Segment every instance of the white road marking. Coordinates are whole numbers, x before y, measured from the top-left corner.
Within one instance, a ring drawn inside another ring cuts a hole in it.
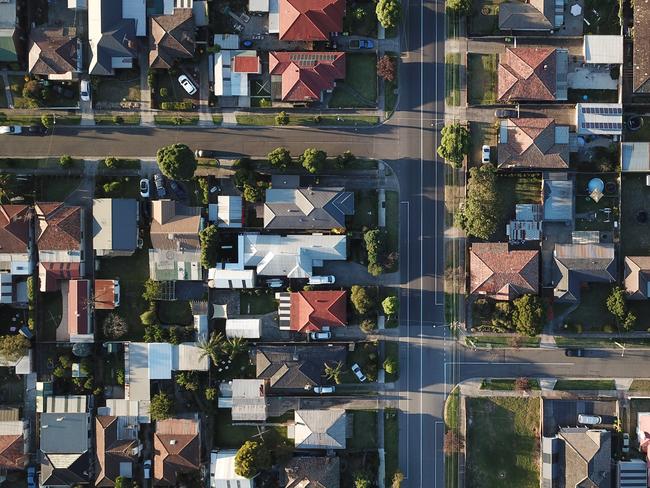
[[[406,308],[407,324],[410,324],[410,248],[407,244],[406,248],[407,262],[407,281],[406,285],[407,304]],[[410,341],[407,341],[407,360],[406,362],[407,366],[406,370],[407,386],[407,391],[410,391],[410,362],[408,359],[410,355]],[[400,201],[400,204],[406,204],[407,218],[406,220],[407,230],[406,236],[410,235],[410,201]],[[407,437],[406,459],[409,459],[410,442],[409,435],[410,415],[407,415],[406,437]],[[409,465],[407,462],[406,469],[405,478],[408,478],[409,469]],[[408,410],[408,406],[402,410],[406,411]]]

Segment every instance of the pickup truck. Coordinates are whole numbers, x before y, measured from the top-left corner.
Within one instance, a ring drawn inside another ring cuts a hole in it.
[[[350,40],[349,44],[349,48],[352,49],[373,49],[374,47],[374,43],[372,40],[366,39],[360,39],[355,40]]]

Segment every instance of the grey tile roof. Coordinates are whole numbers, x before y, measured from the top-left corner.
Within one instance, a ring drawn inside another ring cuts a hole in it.
[[[505,30],[551,31],[554,27],[553,19],[554,15],[554,4],[553,0],[534,0],[529,3],[525,3],[518,1],[503,2],[499,6],[499,29]]]
[[[565,487],[591,488],[608,488],[612,487],[611,470],[611,433],[604,430],[597,430],[579,427],[573,428],[561,428],[558,435],[565,443],[564,458]]]
[[[297,410],[294,412],[295,418],[294,433],[295,447],[301,449],[346,449],[346,443],[347,425],[346,412],[342,409],[322,409],[318,410]]]
[[[285,467],[284,476],[280,483],[286,488],[340,488],[340,459],[337,457],[314,457],[302,456],[292,458]]]
[[[581,284],[589,282],[616,282],[616,270],[615,249],[613,244],[556,244],[554,251],[554,281],[556,285],[554,292],[556,300],[574,302],[579,300]]]

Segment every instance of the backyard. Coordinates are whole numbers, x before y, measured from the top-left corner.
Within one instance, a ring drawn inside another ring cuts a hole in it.
[[[504,0],[473,0],[473,11],[471,16],[469,16],[469,32],[470,36],[500,35],[501,33],[498,27],[498,19],[499,5]]]
[[[491,104],[496,101],[497,69],[498,61],[498,55],[494,54],[486,54],[468,53],[467,57],[468,97],[468,105],[477,105]]]
[[[542,204],[542,188],[541,175],[536,173],[527,173],[525,174],[498,174],[496,181],[497,194],[501,197],[502,207],[500,214],[500,219],[495,232],[491,240],[498,241],[503,241],[507,239],[505,231],[506,227],[510,220],[515,217],[515,208],[516,204]]]
[[[575,229],[579,231],[597,230],[600,231],[613,231],[614,225],[614,221],[618,220],[618,207],[619,205],[617,176],[615,174],[593,173],[577,173],[576,180],[576,216]],[[606,185],[603,197],[597,202],[589,196],[588,188],[589,182],[595,177],[599,177]]]
[[[377,62],[376,55],[372,54],[360,54],[356,53],[346,55],[346,77],[344,81],[338,81],[329,102],[329,108],[375,108],[377,101]]]
[[[495,398],[467,398],[467,460],[466,473],[468,486],[480,486],[484,488],[501,488],[505,486],[521,488],[537,488],[539,484],[539,439],[540,405],[538,398],[503,397]]]
[[[38,339],[41,341],[52,341],[56,340],[56,330],[61,323],[62,315],[62,295],[60,291],[56,292],[41,293],[38,301],[41,311],[41,325],[38,329]]]
[[[157,301],[157,312],[160,322],[164,324],[185,325],[191,325],[193,318],[189,301],[178,300],[172,301]]]
[[[623,256],[645,255],[650,248],[650,203],[650,187],[645,185],[645,174],[622,173],[621,214],[621,244]]]
[[[222,448],[233,448],[238,449],[245,442],[249,440],[260,440],[260,430],[266,429],[262,438],[272,444],[277,444],[283,440],[286,440],[287,432],[286,427],[275,426],[271,427],[260,427],[249,425],[233,425],[232,419],[229,410],[219,409],[214,417],[215,419],[215,428],[213,444]]]
[[[260,290],[260,294],[257,294],[258,290],[253,291],[244,291],[240,293],[240,311],[242,315],[260,315],[272,312],[277,311],[278,307],[278,303],[274,296],[273,290],[267,292]]]

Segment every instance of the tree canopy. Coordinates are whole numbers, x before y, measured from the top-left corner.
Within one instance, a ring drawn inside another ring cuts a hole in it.
[[[157,162],[163,174],[167,177],[176,180],[186,181],[192,179],[197,166],[197,161],[193,152],[186,144],[176,143],[171,145],[160,148],[157,152]]]
[[[394,81],[396,76],[396,63],[394,59],[387,55],[384,55],[378,60],[377,65],[377,75],[387,81]]]
[[[472,0],[446,0],[446,9],[452,13],[456,13],[460,15],[469,15],[472,11]]]
[[[13,334],[9,335],[0,336],[0,357],[1,357],[10,361],[14,361],[24,357],[30,346],[30,341],[21,334]]]
[[[104,319],[103,324],[103,331],[106,338],[111,339],[118,339],[124,336],[128,331],[128,325],[125,319],[115,312],[112,312]]]
[[[203,229],[199,234],[201,249],[200,261],[203,268],[208,269],[216,264],[218,248],[218,229],[217,225],[210,225]]]
[[[441,136],[440,144],[437,150],[438,155],[448,161],[453,166],[457,168],[461,167],[465,156],[469,151],[469,133],[466,127],[459,124],[452,124],[444,127],[441,131]]]
[[[539,334],[542,329],[544,317],[544,307],[539,297],[535,295],[523,295],[513,301],[512,321],[518,333],[533,336]]]
[[[292,161],[291,155],[289,150],[285,147],[278,147],[269,153],[267,157],[270,164],[275,167],[285,169],[291,165]]]
[[[619,286],[613,288],[606,301],[606,305],[608,310],[615,318],[618,325],[623,326],[625,330],[629,331],[633,330],[637,319],[636,315],[628,311],[626,300],[625,291]]]
[[[401,3],[397,0],[378,0],[376,7],[376,14],[378,20],[384,28],[391,28],[397,26],[401,17]]]
[[[501,201],[496,189],[496,171],[493,165],[485,164],[480,167],[471,167],[469,173],[469,181],[467,187],[467,198],[464,205],[455,216],[456,224],[469,235],[488,240],[496,230],[501,210]]]
[[[252,478],[260,471],[270,468],[271,464],[271,456],[269,451],[263,443],[255,441],[246,441],[237,452],[235,459],[235,471],[237,475],[247,478]]]
[[[320,171],[326,162],[327,156],[327,152],[314,148],[307,148],[304,152],[300,157],[300,162],[305,169],[311,173],[316,173]]]
[[[382,307],[385,314],[389,316],[393,316],[397,315],[399,308],[399,301],[397,296],[392,295],[385,298],[382,302]]]
[[[375,305],[375,301],[366,288],[358,285],[354,285],[351,287],[350,298],[353,307],[358,314],[363,316],[368,314],[374,309]]]
[[[163,420],[169,418],[173,415],[174,411],[174,406],[172,398],[168,395],[162,392],[159,392],[151,398],[150,407],[150,415],[152,420]]]

